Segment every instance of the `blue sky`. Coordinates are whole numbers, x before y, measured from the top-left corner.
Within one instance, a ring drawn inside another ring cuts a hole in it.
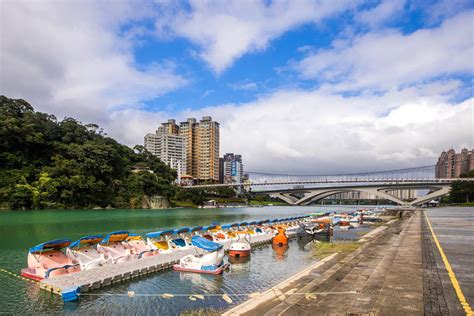
[[[434,163],[439,152],[450,147],[474,147],[472,83],[474,67],[473,2],[460,0],[418,1],[281,0],[277,1],[240,0],[230,1],[205,0],[177,1],[40,1],[2,1],[1,89],[7,96],[27,99],[38,110],[100,124],[113,137],[129,145],[142,143],[144,134],[155,130],[160,123],[172,117],[182,120],[192,116],[210,115],[221,123],[221,153],[231,151],[243,154],[245,165],[251,170],[280,172],[351,172],[409,167]]]

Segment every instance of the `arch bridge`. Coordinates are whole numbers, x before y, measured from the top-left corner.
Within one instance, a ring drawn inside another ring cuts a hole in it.
[[[322,186],[310,188],[302,188],[278,190],[269,190],[254,192],[256,194],[268,194],[274,196],[291,205],[308,205],[328,197],[339,193],[352,192],[361,192],[376,196],[380,198],[389,200],[403,206],[412,206],[419,205],[445,195],[449,193],[451,187],[451,183],[437,183],[429,182],[421,183],[402,183],[380,184],[343,185],[341,186]],[[389,193],[390,191],[403,190],[428,190],[428,194],[416,198],[412,201],[406,201]]]

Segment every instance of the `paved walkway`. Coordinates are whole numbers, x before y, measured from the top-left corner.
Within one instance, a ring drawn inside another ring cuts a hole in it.
[[[265,303],[243,314],[248,315],[337,315],[345,314],[356,315],[418,315],[423,314],[423,276],[421,242],[421,217],[419,212],[409,219],[391,225],[378,236],[355,252],[342,259],[339,257],[316,269],[306,278],[288,285],[287,292],[282,294],[279,298]],[[313,293],[309,295],[304,293]]]
[[[472,309],[474,302],[474,207],[444,207],[430,209],[426,211],[429,220],[446,257],[450,264],[457,280],[460,288],[468,304]],[[435,268],[438,272],[441,287],[438,287],[438,291],[442,291],[449,314],[454,315],[464,315],[465,313],[456,294],[444,263],[434,242],[430,236],[434,254]],[[446,314],[446,310],[442,310],[442,314]]]

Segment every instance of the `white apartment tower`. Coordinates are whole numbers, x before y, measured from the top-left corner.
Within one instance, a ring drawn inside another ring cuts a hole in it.
[[[167,123],[162,123],[161,125],[155,133],[150,133],[145,136],[145,147],[149,152],[158,157],[162,161],[178,172],[178,182],[180,177],[186,173],[186,138],[178,134],[179,128],[173,119],[169,119]]]

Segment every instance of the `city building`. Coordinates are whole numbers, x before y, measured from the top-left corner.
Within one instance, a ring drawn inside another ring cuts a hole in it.
[[[213,119],[209,116],[205,116],[198,123],[195,118],[190,118],[186,121],[180,123],[179,130],[179,135],[183,136],[186,140],[186,173],[201,181],[219,182],[219,148],[220,144],[219,123],[211,120]]]
[[[226,153],[222,159],[222,171],[223,183],[234,183],[238,184],[243,183],[243,169],[242,156],[232,153]]]
[[[170,119],[167,123],[162,123],[155,133],[150,133],[145,136],[145,147],[149,152],[158,157],[162,161],[178,172],[178,183],[180,181],[181,176],[186,174],[186,138],[178,134],[180,128],[175,124],[175,120]]]
[[[474,169],[474,150],[462,149],[460,153],[456,153],[452,148],[447,151],[443,151],[438,159],[435,169],[435,178],[459,178],[461,174],[465,174]]]
[[[332,195],[326,198],[330,200],[332,199],[339,200],[369,200],[382,199],[375,195],[364,192],[356,191],[349,191],[347,192],[343,192]],[[387,193],[396,197],[403,200],[414,200],[418,195],[418,191],[410,189],[405,189],[401,190],[393,190],[387,191]]]

